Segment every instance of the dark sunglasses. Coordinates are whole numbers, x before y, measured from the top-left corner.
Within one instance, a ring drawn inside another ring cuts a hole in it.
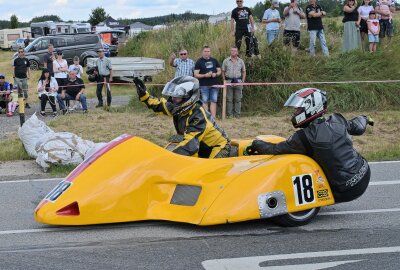
[[[242,3],[244,1],[235,1],[238,3]]]
[[[0,79],[5,79],[5,77],[1,76],[0,75]]]
[[[180,53],[181,56],[186,55],[188,54],[186,53]]]
[[[18,51],[18,53],[24,53],[24,51]]]

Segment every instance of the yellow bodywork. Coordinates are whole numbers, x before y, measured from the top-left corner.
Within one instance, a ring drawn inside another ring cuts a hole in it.
[[[202,159],[177,155],[146,140],[138,137],[125,136],[113,142],[112,146],[82,164],[63,181],[65,188],[54,190],[39,204],[35,211],[35,219],[40,223],[60,225],[80,225],[149,220],[164,220],[204,225],[218,224],[258,219],[262,217],[260,213],[259,195],[279,190],[285,194],[288,213],[334,204],[334,200],[327,180],[322,170],[315,161],[303,155],[255,156],[240,156],[244,149],[251,140],[239,140],[231,143],[239,148],[239,157],[216,159]],[[295,195],[297,191],[293,183],[294,176],[312,175],[314,202],[302,205],[296,205]],[[177,185],[196,189],[200,191],[194,205],[179,205],[173,203],[174,192],[177,192]],[[76,202],[79,208],[79,214],[71,215],[61,215],[56,212]],[[278,142],[283,138],[273,136],[259,137],[267,141]]]

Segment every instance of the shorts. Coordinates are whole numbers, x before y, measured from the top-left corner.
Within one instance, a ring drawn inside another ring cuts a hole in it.
[[[379,43],[379,35],[368,34],[368,37],[369,43]]]
[[[380,31],[379,36],[380,38],[384,38],[387,34],[388,37],[393,37],[394,35],[393,25],[391,21],[392,20],[386,19],[382,19],[379,21],[380,27]]]
[[[203,103],[209,103],[207,102],[217,103],[218,98],[219,88],[216,88],[208,86],[202,86],[200,87],[201,93],[201,99]]]

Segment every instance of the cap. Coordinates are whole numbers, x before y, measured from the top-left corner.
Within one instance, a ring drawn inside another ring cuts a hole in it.
[[[63,55],[63,51],[62,50],[58,50],[56,51],[57,55]]]
[[[368,13],[371,14],[375,14],[377,13],[373,10],[372,10]]]
[[[5,79],[5,75],[1,73],[0,74],[0,79]]]
[[[272,0],[272,5],[275,7],[279,7],[279,1],[277,0]]]
[[[104,49],[102,48],[100,48],[96,51],[99,52],[104,52]]]

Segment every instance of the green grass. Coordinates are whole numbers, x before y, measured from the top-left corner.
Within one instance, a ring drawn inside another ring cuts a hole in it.
[[[59,178],[65,177],[77,167],[77,165],[63,165],[65,166],[59,165],[51,165],[48,171],[51,177],[61,177]]]
[[[28,160],[31,159],[26,152],[22,143],[19,139],[13,138],[14,139],[0,140],[0,150],[1,148],[0,155],[0,161],[24,160]]]

